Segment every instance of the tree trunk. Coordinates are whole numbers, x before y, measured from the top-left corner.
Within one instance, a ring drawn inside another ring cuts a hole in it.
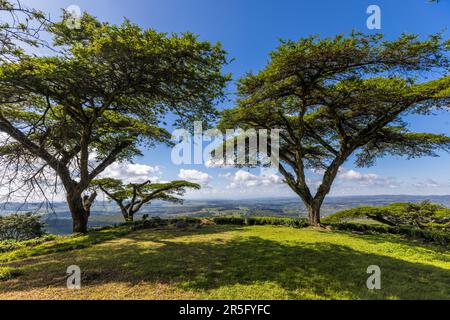
[[[310,225],[313,226],[320,226],[320,207],[322,206],[315,204],[311,204],[313,205],[308,205],[308,220]]]
[[[72,212],[73,226],[73,233],[80,233],[87,234],[88,218],[87,214],[79,212],[81,213],[77,214],[73,214]]]
[[[72,217],[73,225],[73,233],[87,233],[88,220],[89,216],[89,211],[84,208],[83,203],[83,197],[79,194],[68,193],[67,200]]]

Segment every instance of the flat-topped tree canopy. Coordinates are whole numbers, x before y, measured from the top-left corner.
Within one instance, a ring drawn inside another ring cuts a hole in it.
[[[418,36],[405,34],[393,41],[384,40],[381,35],[367,35],[352,33],[349,37],[340,36],[324,39],[316,37],[303,38],[298,41],[283,41],[279,48],[271,53],[271,59],[266,68],[256,74],[248,74],[239,81],[238,87],[239,97],[236,108],[225,110],[220,124],[221,128],[239,127],[243,129],[280,129],[280,163],[279,170],[286,182],[301,198],[309,210],[311,224],[320,224],[320,207],[342,165],[352,154],[356,154],[356,165],[361,166],[374,165],[376,158],[390,154],[403,155],[412,158],[423,156],[437,156],[436,149],[450,150],[450,137],[440,134],[409,132],[408,125],[403,119],[404,115],[413,114],[429,115],[435,109],[448,109],[450,93],[449,59],[448,54],[450,42],[442,40],[441,35],[434,35],[425,40],[420,40]],[[314,194],[308,185],[305,172],[307,168],[323,172],[323,181]],[[435,80],[427,80],[425,76],[431,77]]]
[[[92,180],[92,187],[100,189],[111,200],[115,201],[120,208],[123,215],[126,221],[133,221],[134,215],[145,205],[155,200],[166,201],[176,203],[183,203],[182,197],[188,188],[197,190],[202,187],[198,184],[182,180],[160,183],[152,183],[150,180],[142,183],[131,183],[127,184],[118,179],[106,178]]]
[[[200,41],[192,33],[176,34],[164,34],[151,29],[145,30],[127,20],[121,26],[103,23],[85,13],[80,20],[80,29],[71,29],[64,21],[47,25],[47,29],[54,37],[54,45],[58,53],[43,57],[23,56],[16,62],[1,64],[0,69],[0,130],[3,134],[0,158],[6,169],[20,170],[25,185],[31,187],[42,186],[45,172],[56,173],[67,194],[67,199],[74,222],[74,232],[85,232],[91,204],[95,195],[85,197],[91,181],[115,161],[129,160],[140,153],[141,147],[151,147],[157,143],[170,143],[170,135],[164,128],[166,114],[174,114],[174,126],[189,126],[194,121],[202,121],[206,124],[215,119],[217,113],[214,105],[224,97],[223,89],[231,76],[222,74],[221,70],[226,61],[225,53],[219,44],[213,45],[206,41]]]

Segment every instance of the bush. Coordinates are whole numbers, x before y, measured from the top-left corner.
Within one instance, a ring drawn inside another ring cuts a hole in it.
[[[351,220],[358,219],[366,219],[368,215],[376,213],[383,209],[376,207],[359,207],[357,208],[349,209],[337,212],[329,216],[322,218],[321,222],[326,224],[346,222]]]
[[[450,230],[450,209],[444,207],[440,205],[434,204],[428,201],[424,201],[416,204],[412,203],[396,203],[381,207],[362,207],[350,209],[338,212],[330,216],[323,218],[322,222],[326,224],[348,222],[357,219],[367,219],[379,222],[389,226],[417,228],[421,229],[441,231]]]
[[[0,281],[4,281],[9,280],[18,276],[22,273],[17,270],[13,269],[9,267],[0,267]]]
[[[270,225],[287,226],[291,227],[300,228],[308,226],[308,222],[304,219],[288,218],[266,217],[250,217],[246,218],[240,217],[234,217],[216,217],[212,218],[212,221],[217,224],[222,225]]]
[[[213,217],[212,220],[215,223],[219,225],[241,225],[241,226],[245,225],[245,218],[239,217],[230,216],[228,217]]]
[[[12,239],[0,241],[0,253],[8,252],[11,251],[27,247],[33,247],[46,242],[54,240],[58,237],[54,235],[45,235],[41,237],[28,240],[20,241],[12,240]]]
[[[35,214],[29,213],[24,214],[13,214],[5,216],[0,216],[0,240],[10,240],[10,239],[18,241],[27,240],[40,237],[45,234],[43,229],[44,225],[41,220],[41,216]]]
[[[148,218],[132,222],[125,222],[120,225],[130,226],[133,231],[144,229],[148,229],[166,226],[170,225],[175,226],[182,229],[191,226],[197,227],[200,225],[204,224],[200,218],[192,218],[188,217],[167,219],[162,219],[158,217],[151,217],[153,218]]]
[[[374,225],[354,223],[334,223],[329,225],[335,230],[350,231],[354,231],[371,234],[375,233],[388,234],[393,234],[405,236],[410,238],[417,239],[445,246],[450,246],[450,233],[437,230],[424,230],[415,228],[407,227],[399,227],[384,225]]]
[[[196,218],[188,217],[167,219],[153,218],[132,222],[123,223],[122,225],[128,226],[133,230],[148,229],[170,225],[182,228],[191,227],[200,227],[203,225],[217,224],[218,225],[237,225],[242,226],[249,225],[273,225],[286,226],[298,228],[307,227],[308,225],[306,218],[305,219],[270,217],[245,217],[247,218],[236,216],[220,216],[222,217],[202,218]]]

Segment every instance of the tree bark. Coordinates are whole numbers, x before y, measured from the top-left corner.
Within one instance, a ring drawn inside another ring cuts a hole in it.
[[[95,192],[88,196],[88,195],[83,196],[80,192],[75,191],[67,192],[67,200],[72,217],[73,223],[73,233],[87,233],[88,227],[88,222],[90,214],[90,210],[92,205],[95,200],[97,193]]]
[[[67,193],[67,200],[72,217],[73,225],[73,233],[87,233],[88,220],[89,216],[89,211],[84,208],[83,203],[83,199],[81,194],[71,193]]]
[[[125,220],[125,222],[133,222],[134,220],[133,214],[129,213],[128,210],[124,209],[122,209],[122,214]]]
[[[320,208],[321,206],[317,204],[310,204],[312,205],[308,205],[308,220],[310,225],[313,226],[320,226]]]

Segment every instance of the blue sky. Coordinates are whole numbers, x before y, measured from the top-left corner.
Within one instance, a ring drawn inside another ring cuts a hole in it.
[[[313,34],[330,36],[355,30],[372,33],[366,26],[367,15],[366,10],[369,5],[375,4],[381,8],[382,27],[380,31],[390,38],[396,38],[401,32],[417,33],[424,36],[441,31],[449,38],[450,0],[443,0],[438,5],[430,4],[425,0],[387,0],[383,1],[347,0],[343,1],[323,0],[318,1],[302,0],[215,0],[130,0],[126,1],[112,0],[77,0],[61,1],[51,0],[41,1],[26,0],[26,4],[42,9],[55,17],[60,15],[60,9],[74,4],[105,21],[118,24],[126,17],[143,27],[165,32],[176,32],[191,31],[212,42],[220,41],[234,60],[226,69],[236,79],[249,70],[257,71],[264,67],[267,62],[269,52],[276,48],[279,39],[296,39]],[[234,198],[280,196],[292,196],[293,194],[276,175],[255,170],[249,172],[230,169],[208,168],[203,165],[175,166],[170,159],[171,149],[161,146],[153,150],[145,151],[145,156],[136,160],[137,165],[117,165],[109,170],[108,174],[131,179],[146,176],[167,180],[182,178],[196,179],[206,184],[202,191],[188,194],[190,198]],[[379,160],[375,166],[367,169],[355,168],[351,162],[346,163],[332,191],[332,195],[403,194],[450,194],[450,155],[442,154],[441,158],[425,158],[414,160],[389,157]],[[433,117],[412,117],[407,119],[414,130],[450,134],[450,113],[442,112]],[[234,81],[228,88],[230,101],[219,107],[224,108],[233,106]],[[313,181],[318,177],[311,175]]]

